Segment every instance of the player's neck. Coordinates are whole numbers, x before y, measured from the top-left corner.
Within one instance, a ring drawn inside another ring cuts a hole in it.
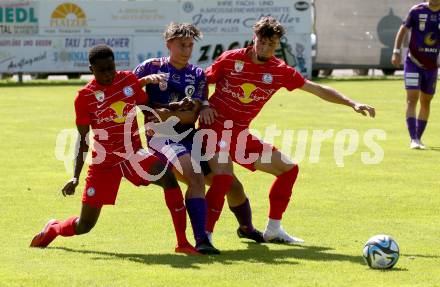
[[[261,61],[259,60],[256,53],[254,49],[252,49],[254,48],[250,49],[248,56],[249,56],[254,64],[256,64],[260,65],[265,63],[267,62]]]
[[[180,62],[175,60],[170,57],[169,60],[169,62],[175,69],[180,70],[184,68],[189,63],[185,62],[187,63]]]
[[[438,12],[440,9],[440,4],[438,5],[436,5],[428,4],[428,8],[432,11],[434,12]]]

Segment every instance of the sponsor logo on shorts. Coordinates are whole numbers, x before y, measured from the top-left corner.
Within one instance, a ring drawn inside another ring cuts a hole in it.
[[[87,194],[87,196],[92,197],[96,194],[94,193],[96,193],[94,188],[93,187],[89,187],[86,192]]]

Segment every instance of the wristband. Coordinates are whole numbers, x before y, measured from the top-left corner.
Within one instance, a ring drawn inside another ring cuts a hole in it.
[[[71,182],[76,185],[77,183],[78,185],[78,178],[74,177],[71,179]]]
[[[401,50],[396,48],[393,49],[393,54],[401,54]]]
[[[203,102],[202,100],[202,105],[205,106],[209,107],[209,105],[210,105],[208,100],[204,100]]]

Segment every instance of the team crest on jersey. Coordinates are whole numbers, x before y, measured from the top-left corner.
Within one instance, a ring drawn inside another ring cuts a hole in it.
[[[93,197],[95,194],[95,189],[93,187],[89,187],[86,192],[88,193],[86,194],[90,197]]]
[[[125,96],[130,97],[132,96],[134,92],[132,88],[133,87],[127,86],[123,88],[123,92]]]
[[[103,91],[99,90],[98,90],[94,92],[95,98],[96,98],[98,102],[103,102],[105,98],[105,95]]]
[[[271,74],[267,73],[265,73],[262,78],[263,82],[267,84],[271,84],[273,80],[273,78]]]
[[[237,60],[239,61],[235,61],[234,68],[236,72],[240,72],[242,71],[244,66],[244,62],[242,61],[241,61]]]
[[[195,87],[193,85],[189,85],[185,87],[185,96],[188,97],[192,97],[195,91]]]

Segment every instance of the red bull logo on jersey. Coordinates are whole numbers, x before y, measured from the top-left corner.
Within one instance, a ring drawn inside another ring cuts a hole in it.
[[[97,113],[98,121],[98,123],[107,122],[124,123],[129,113],[134,107],[134,105],[129,103],[126,103],[122,101],[118,101],[116,102],[111,104],[110,106],[105,108],[101,111]]]
[[[239,86],[233,86],[229,84],[222,88],[222,92],[229,93],[233,97],[238,99],[241,103],[248,104],[254,101],[267,101],[273,93],[273,90],[266,90],[259,87],[251,83],[245,83]]]

